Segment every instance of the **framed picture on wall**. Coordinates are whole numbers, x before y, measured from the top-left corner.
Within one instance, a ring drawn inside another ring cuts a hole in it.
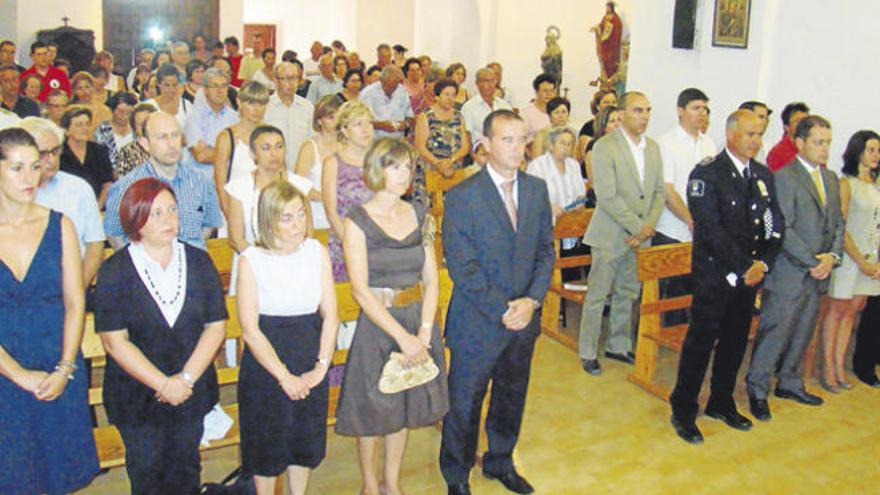
[[[745,49],[748,45],[748,40],[750,9],[751,0],[715,0],[712,46],[739,48]]]

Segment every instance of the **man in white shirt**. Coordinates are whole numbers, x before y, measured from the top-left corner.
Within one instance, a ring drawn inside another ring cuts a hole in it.
[[[275,68],[276,93],[270,97],[264,120],[268,124],[278,127],[284,136],[286,149],[286,165],[289,171],[293,172],[301,144],[311,135],[311,128],[314,106],[310,101],[296,94],[296,89],[302,76],[300,66],[289,62],[283,62]]]
[[[483,136],[483,124],[485,119],[491,112],[501,109],[512,110],[511,105],[504,100],[495,96],[495,92],[497,79],[494,71],[488,68],[480,68],[476,74],[476,83],[478,90],[478,94],[469,99],[462,107],[461,112],[467,128],[471,135],[471,143],[477,143]]]
[[[312,44],[310,50],[310,57],[302,61],[304,73],[304,77],[310,79],[320,75],[318,67],[319,61],[324,52],[322,43],[316,39]]]
[[[408,91],[401,83],[404,77],[401,69],[391,63],[382,69],[380,80],[367,86],[359,95],[359,99],[371,108],[374,119],[373,123],[376,138],[389,136],[403,138],[406,131],[413,123],[413,114]]]

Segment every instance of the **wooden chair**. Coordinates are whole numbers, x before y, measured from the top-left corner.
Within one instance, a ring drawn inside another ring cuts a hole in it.
[[[556,259],[549,289],[546,294],[543,305],[541,325],[542,332],[570,349],[577,350],[577,339],[559,330],[560,307],[563,300],[572,301],[582,305],[585,297],[586,291],[569,290],[564,288],[561,273],[562,269],[589,266],[592,261],[591,255],[580,255],[560,258],[560,248],[563,238],[582,238],[588,226],[593,213],[593,209],[581,209],[562,214],[557,219],[554,228],[554,240],[556,252]]]

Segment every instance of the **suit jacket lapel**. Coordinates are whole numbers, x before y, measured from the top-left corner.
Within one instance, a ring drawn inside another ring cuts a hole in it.
[[[519,239],[522,232],[529,230],[526,228],[527,218],[526,212],[531,211],[529,206],[533,204],[533,190],[526,185],[522,179],[525,174],[522,171],[518,172],[517,185],[517,239]]]
[[[615,136],[619,154],[624,157],[625,162],[628,164],[628,168],[631,174],[633,181],[637,184],[640,191],[645,190],[641,180],[627,137],[624,135],[623,130],[619,129]]]
[[[506,227],[506,231],[513,235],[515,233],[505,206],[496,186],[486,169],[489,165],[487,164],[479,173],[480,188],[486,205],[496,216],[499,222]],[[521,195],[521,187],[517,187],[520,189],[519,195]]]
[[[809,192],[811,196],[816,203],[823,215],[826,213],[826,209],[821,200],[818,192],[810,174],[806,171],[798,159],[795,159],[795,163],[790,166],[796,167],[797,174],[804,186]],[[826,187],[826,202],[827,200],[827,189]],[[825,182],[825,178],[823,177],[823,183]]]

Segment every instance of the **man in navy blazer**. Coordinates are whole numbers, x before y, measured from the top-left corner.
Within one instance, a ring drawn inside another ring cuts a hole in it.
[[[540,331],[540,306],[549,285],[555,257],[550,205],[546,185],[543,181],[519,171],[526,144],[526,129],[521,117],[508,110],[496,110],[484,120],[484,139],[490,158],[483,170],[453,188],[446,196],[443,232],[445,257],[454,286],[446,323],[446,344],[451,350],[449,377],[450,410],[444,421],[440,459],[441,470],[452,494],[470,494],[468,475],[475,462],[481,408],[490,380],[492,391],[486,423],[489,449],[483,458],[483,476],[499,480],[514,493],[532,493],[533,489],[514,469],[512,455],[520,429],[535,341]]]

